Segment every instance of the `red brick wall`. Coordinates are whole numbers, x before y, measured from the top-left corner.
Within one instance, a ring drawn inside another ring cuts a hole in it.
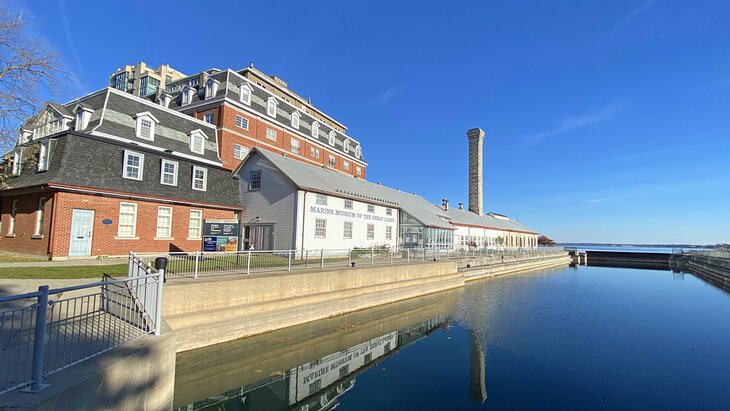
[[[0,234],[0,250],[13,253],[40,255],[48,255],[49,234],[51,223],[53,193],[45,192],[15,196],[4,196],[2,202],[2,208],[0,216],[2,223],[2,230]],[[43,222],[40,236],[34,236],[37,215],[38,202],[41,197],[46,197],[46,202],[44,207]],[[16,218],[14,228],[14,237],[7,235],[10,227],[10,216],[12,204],[16,198]]]
[[[166,204],[150,201],[132,200],[72,193],[58,193],[55,231],[53,241],[52,258],[67,257],[69,250],[73,208],[94,210],[94,218],[91,251],[92,256],[126,255],[129,251],[144,252],[169,251],[195,251],[202,249],[202,239],[188,239],[189,217],[190,209],[202,209],[202,219],[232,219],[236,217],[234,211],[209,208]],[[137,203],[136,237],[132,239],[117,238],[120,202]],[[155,239],[157,226],[157,212],[159,206],[172,207],[172,239]],[[112,220],[110,225],[101,224],[104,219]]]

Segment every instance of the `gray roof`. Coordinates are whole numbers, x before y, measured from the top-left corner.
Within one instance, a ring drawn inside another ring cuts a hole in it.
[[[531,233],[535,233],[537,232],[513,220],[506,220],[494,217],[490,215],[481,215],[465,210],[451,208],[446,213],[450,217],[450,221],[456,225],[466,225],[503,230],[515,231]],[[433,206],[439,209],[441,208],[437,206]]]
[[[429,202],[422,197],[346,175],[336,171],[311,165],[264,150],[254,148],[241,163],[242,166],[252,155],[257,154],[264,158],[291,180],[298,188],[333,194],[338,196],[354,198],[364,202],[378,203],[392,206],[400,209],[426,226],[451,229],[455,228],[439,215],[443,215]]]

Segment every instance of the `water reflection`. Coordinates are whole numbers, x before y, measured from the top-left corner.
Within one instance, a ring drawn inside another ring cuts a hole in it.
[[[424,297],[292,328],[185,353],[178,355],[174,408],[181,410],[299,410],[313,411],[334,409],[339,403],[339,398],[354,387],[357,376],[434,331],[448,326],[448,318],[454,314],[456,302],[463,296],[463,290],[455,290]],[[476,380],[476,398],[485,399],[483,350],[479,348],[474,358],[477,375],[482,375],[481,384]]]

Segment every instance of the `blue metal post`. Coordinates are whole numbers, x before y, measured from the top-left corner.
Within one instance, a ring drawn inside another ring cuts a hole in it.
[[[46,319],[49,291],[48,285],[43,285],[38,288],[39,295],[37,300],[36,319],[34,339],[33,349],[32,372],[32,382],[29,388],[26,389],[25,392],[38,392],[49,386],[43,383],[44,350],[45,346],[45,337]]]

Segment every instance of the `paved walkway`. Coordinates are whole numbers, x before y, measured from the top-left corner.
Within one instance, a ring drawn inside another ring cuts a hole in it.
[[[111,259],[106,259],[102,260],[98,259],[83,259],[75,260],[53,261],[32,261],[10,262],[0,262],[0,268],[9,267],[7,268],[14,267],[12,268],[21,267],[59,267],[82,266],[101,266],[125,264],[128,260],[125,258],[115,258]]]

